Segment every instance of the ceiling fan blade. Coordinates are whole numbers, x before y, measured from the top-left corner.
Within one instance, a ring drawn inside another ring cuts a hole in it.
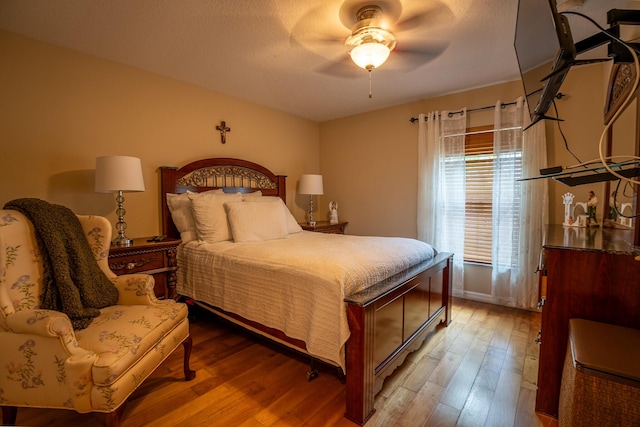
[[[430,29],[442,24],[444,24],[452,21],[455,17],[448,5],[440,1],[436,1],[426,10],[409,14],[393,25],[393,31],[398,32],[408,31],[418,28]]]
[[[450,42],[444,41],[429,41],[431,42],[409,43],[405,43],[399,42],[393,52],[399,52],[403,54],[433,55],[438,55],[442,53],[448,46]]]
[[[429,43],[402,45],[396,47],[392,52],[388,60],[390,68],[403,71],[412,71],[424,65],[438,57],[445,51],[448,46],[448,42],[431,42]]]
[[[404,31],[410,30],[428,25],[429,19],[429,13],[427,12],[413,15],[404,19],[393,26],[393,31],[398,33]]]
[[[329,62],[329,63],[318,68],[315,71],[322,74],[333,77],[346,78],[353,79],[361,77],[367,71],[360,68],[350,60],[350,58],[347,54],[345,58],[344,58]]]
[[[306,13],[296,22],[291,30],[289,39],[292,46],[303,46],[307,48],[314,46],[325,44],[334,44],[339,47],[344,44],[345,39],[351,34],[349,30],[343,27],[335,18],[337,11],[337,7],[331,7],[331,3],[323,3],[323,4],[310,10]]]
[[[344,49],[344,43],[347,37],[348,36],[340,37],[332,37],[320,34],[307,34],[302,38],[293,37],[293,33],[289,38],[290,46],[295,47],[300,47],[312,50],[317,47],[324,48],[331,48],[334,50]]]

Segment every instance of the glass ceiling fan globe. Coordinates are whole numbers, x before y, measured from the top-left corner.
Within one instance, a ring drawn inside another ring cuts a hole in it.
[[[390,50],[386,45],[372,41],[355,46],[350,53],[352,60],[360,67],[364,69],[369,70],[376,68],[383,64],[389,56]]]

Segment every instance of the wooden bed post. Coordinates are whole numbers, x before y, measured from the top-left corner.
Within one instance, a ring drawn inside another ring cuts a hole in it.
[[[346,368],[347,372],[346,379],[346,410],[345,417],[352,421],[362,425],[371,417],[375,411],[374,405],[375,369],[373,358],[374,329],[375,323],[372,318],[376,312],[359,305],[347,304],[347,311],[349,326],[351,334],[347,342]]]
[[[448,326],[452,321],[452,313],[451,313],[453,301],[453,292],[452,288],[453,282],[453,270],[452,266],[453,260],[453,255],[447,258],[446,262],[446,266],[443,270],[442,278],[443,280],[443,303],[445,310],[444,326]]]
[[[173,222],[167,203],[166,196],[167,193],[174,193],[176,185],[178,167],[160,166],[160,184],[161,196],[160,201],[161,225],[162,233],[170,237],[180,238],[180,235],[176,227]]]

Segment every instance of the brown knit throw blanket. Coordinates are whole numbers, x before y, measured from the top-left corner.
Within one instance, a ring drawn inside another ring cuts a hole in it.
[[[74,329],[84,329],[91,323],[92,319],[100,314],[99,308],[117,304],[118,292],[114,285],[100,268],[92,252],[79,220],[71,210],[63,206],[52,204],[42,200],[33,198],[24,198],[9,201],[3,208],[19,211],[28,217],[34,225],[36,237],[44,266],[43,279],[43,290],[41,298],[41,308],[55,310],[68,314]]]

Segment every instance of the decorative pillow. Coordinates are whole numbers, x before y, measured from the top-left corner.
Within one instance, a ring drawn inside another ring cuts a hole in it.
[[[199,240],[214,243],[227,240],[231,240],[232,236],[224,206],[225,202],[235,201],[242,202],[242,197],[241,193],[229,194],[212,194],[208,192],[204,193],[190,193],[189,197],[191,201],[192,212]]]
[[[263,196],[255,199],[251,199],[251,201],[261,202],[265,202],[278,201],[281,205],[284,211],[286,219],[287,227],[288,234],[294,234],[302,231],[301,227],[284,202],[280,197],[274,196]]]
[[[166,195],[167,205],[170,210],[171,216],[183,242],[186,243],[193,240],[198,240],[197,232],[191,209],[191,202],[186,193],[180,194],[167,193]]]
[[[166,194],[167,205],[171,214],[174,223],[181,236],[181,240],[185,243],[198,239],[197,229],[193,218],[191,202],[188,196],[188,193],[195,194],[223,194],[222,188],[201,193],[193,193],[189,191],[181,194],[169,193]]]
[[[286,219],[280,203],[275,201],[261,202],[253,201],[231,202],[225,203],[229,222],[233,237],[234,242],[247,242],[262,241],[286,238],[288,234]]]

